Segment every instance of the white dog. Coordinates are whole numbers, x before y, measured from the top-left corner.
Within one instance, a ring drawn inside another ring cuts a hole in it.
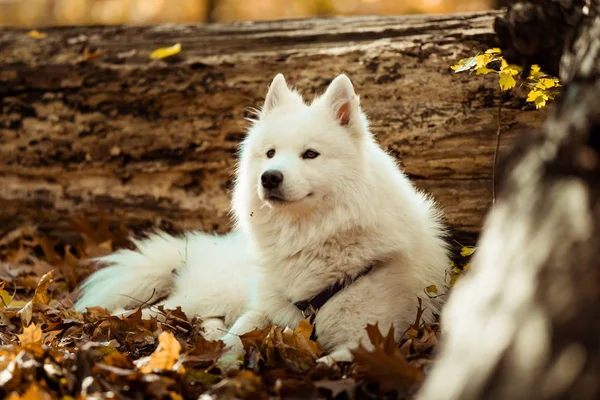
[[[431,299],[425,292],[426,286],[435,285],[441,289],[445,284],[445,271],[449,263],[438,211],[428,197],[417,191],[392,158],[375,143],[351,82],[345,75],[338,76],[323,95],[307,105],[299,94],[290,90],[281,74],[272,81],[263,107],[242,145],[232,204],[236,227],[233,233],[223,236],[195,233],[174,237],[161,233],[136,242],[137,251],[122,250],[99,260],[108,266],[94,274],[82,285],[83,295],[77,304],[77,309],[98,305],[114,310],[147,301],[154,291],[171,291],[164,305],[169,308],[180,306],[188,316],[197,315],[204,320],[205,336],[212,339],[221,338],[236,353],[243,352],[238,335],[271,324],[294,327],[307,315],[312,315],[319,342],[332,354],[323,361],[351,361],[350,349],[361,343],[368,347],[365,325],[377,323],[384,334],[393,324],[398,338],[414,320],[419,297],[423,300],[427,320],[440,311],[441,299]]]

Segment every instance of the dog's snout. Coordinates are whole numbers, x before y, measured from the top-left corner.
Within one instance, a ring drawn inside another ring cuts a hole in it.
[[[265,189],[270,190],[278,188],[283,180],[283,175],[280,171],[276,170],[266,170],[261,176],[261,184]]]

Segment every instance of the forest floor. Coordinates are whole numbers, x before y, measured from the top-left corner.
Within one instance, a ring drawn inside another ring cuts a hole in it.
[[[375,350],[371,352],[361,347],[354,351],[355,362],[328,366],[314,361],[324,354],[320,343],[310,340],[312,326],[306,320],[294,330],[271,326],[262,331],[255,330],[241,337],[247,352],[241,370],[226,372],[219,370],[217,360],[223,352],[224,343],[207,341],[201,336],[200,319],[185,315],[181,310],[162,310],[164,319],[142,320],[140,308],[123,317],[112,316],[104,309],[95,307],[82,314],[73,308],[77,285],[94,270],[95,266],[85,261],[128,245],[127,232],[122,228],[116,235],[103,223],[93,226],[85,219],[73,219],[73,225],[81,240],[73,246],[55,242],[32,227],[25,227],[11,232],[0,239],[0,397],[12,399],[74,399],[95,398],[148,399],[273,398],[411,398],[422,382],[432,362],[432,353],[440,337],[439,324],[422,324],[419,310],[415,310],[415,324],[407,330],[399,343],[395,343],[393,331],[383,336],[374,325],[367,328]],[[462,257],[463,265],[451,267],[450,274],[467,265],[468,258]]]

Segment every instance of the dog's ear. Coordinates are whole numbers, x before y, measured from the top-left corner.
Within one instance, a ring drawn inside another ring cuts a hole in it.
[[[275,77],[271,83],[262,109],[262,114],[264,115],[270,112],[274,108],[284,102],[286,98],[290,96],[292,93],[287,84],[283,74],[279,73]]]
[[[358,97],[355,93],[354,88],[350,80],[346,75],[342,74],[335,78],[331,83],[326,91],[324,96],[326,105],[332,110],[337,121],[342,127],[357,128],[360,124],[360,109]]]

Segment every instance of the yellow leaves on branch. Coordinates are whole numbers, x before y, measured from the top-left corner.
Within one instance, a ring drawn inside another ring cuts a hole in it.
[[[158,337],[159,344],[156,350],[147,358],[138,360],[142,365],[139,370],[143,373],[150,373],[156,370],[171,370],[175,365],[179,357],[181,350],[181,345],[172,333],[164,330]],[[178,368],[179,372],[183,372],[183,367]]]
[[[450,67],[455,73],[467,71],[473,72],[477,75],[486,75],[492,73],[498,74],[499,78],[499,85],[501,90],[506,91],[511,89],[517,86],[517,75],[522,72],[522,68],[518,66],[508,64],[502,56],[500,48],[492,48],[473,57],[462,59],[455,65]],[[558,78],[548,75],[541,71],[539,65],[533,65],[530,70],[528,78],[521,83],[530,90],[526,101],[534,103],[537,109],[544,107],[548,101],[554,99],[558,92],[557,89],[560,85]]]
[[[537,90],[533,90],[528,94],[527,101],[535,103],[536,109],[543,108],[546,104],[547,100],[549,100],[549,96],[548,96],[542,92]]]
[[[505,60],[502,60],[501,65],[501,69],[499,73],[500,78],[499,82],[501,90],[505,91],[510,89],[516,86],[516,81],[513,77],[519,73],[519,70],[513,66],[509,66]]]
[[[543,77],[543,74],[539,71],[539,67],[536,68],[535,74],[537,77],[534,87],[529,93],[526,101],[534,103],[537,109],[541,108],[545,106],[547,101],[554,99],[555,95],[555,91],[549,90],[560,86],[558,79],[552,78]]]

